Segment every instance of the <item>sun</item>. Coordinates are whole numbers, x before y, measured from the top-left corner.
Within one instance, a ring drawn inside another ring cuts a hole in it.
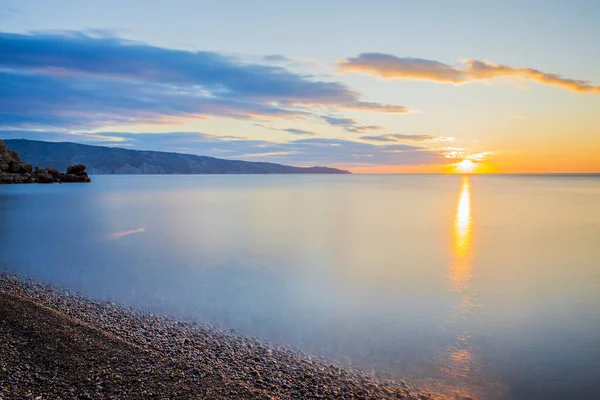
[[[473,173],[477,166],[475,162],[469,159],[465,159],[461,161],[455,164],[454,164],[457,171],[463,173]]]

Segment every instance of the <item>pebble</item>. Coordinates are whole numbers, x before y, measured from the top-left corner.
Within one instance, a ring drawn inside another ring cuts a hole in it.
[[[174,371],[173,379],[183,379],[187,376],[197,379],[210,379],[225,385],[229,382],[253,388],[274,398],[313,399],[405,399],[409,400],[434,399],[432,395],[418,390],[404,381],[382,380],[361,371],[342,367],[326,360],[287,348],[277,347],[263,341],[241,335],[234,330],[225,331],[196,322],[185,322],[130,307],[92,300],[71,291],[63,290],[0,272],[0,291],[21,296],[62,312],[118,338],[186,365],[187,371]],[[93,379],[87,388],[102,393],[112,378],[117,380],[119,370],[107,371],[106,376]],[[78,398],[95,398],[84,390],[80,390]],[[111,360],[111,366],[119,364],[118,360]],[[143,371],[151,376],[154,371]],[[24,363],[24,369],[29,369],[29,365]],[[152,393],[152,388],[148,388],[147,394]],[[180,398],[174,393],[171,398]]]

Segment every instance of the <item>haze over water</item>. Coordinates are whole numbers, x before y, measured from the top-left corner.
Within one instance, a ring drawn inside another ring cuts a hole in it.
[[[599,390],[600,328],[600,176],[265,176],[96,176],[89,185],[34,185],[0,186],[0,267],[69,288],[91,296],[191,318],[298,348],[383,376],[404,377],[451,398],[461,397],[510,399],[595,398]]]

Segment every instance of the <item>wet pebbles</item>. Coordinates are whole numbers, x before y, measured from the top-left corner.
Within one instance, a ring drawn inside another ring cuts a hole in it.
[[[124,398],[197,399],[221,398],[248,399],[433,399],[430,395],[419,392],[404,382],[377,380],[361,372],[342,368],[330,362],[234,333],[220,330],[208,325],[180,321],[167,317],[109,303],[91,300],[75,293],[0,273],[0,399],[44,399],[61,398],[120,399]]]

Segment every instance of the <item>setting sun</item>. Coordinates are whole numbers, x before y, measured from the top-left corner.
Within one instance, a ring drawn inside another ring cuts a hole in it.
[[[458,172],[465,173],[471,173],[475,171],[476,167],[477,166],[475,162],[469,159],[465,159],[455,164],[456,169]]]

